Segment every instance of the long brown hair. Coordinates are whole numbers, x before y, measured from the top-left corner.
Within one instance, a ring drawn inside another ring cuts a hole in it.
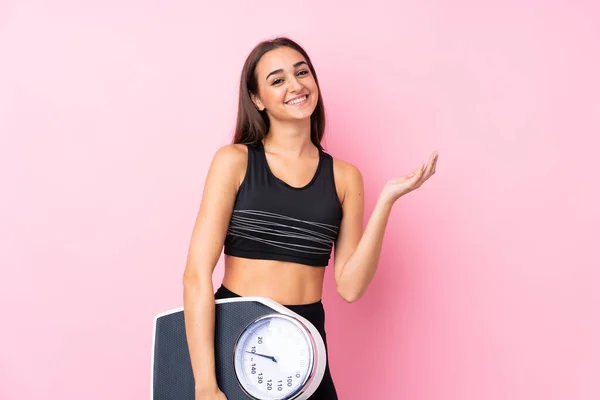
[[[281,47],[289,47],[299,52],[305,59],[316,83],[319,93],[317,105],[311,116],[311,141],[318,149],[323,150],[321,143],[325,128],[325,109],[316,73],[308,55],[302,47],[292,40],[286,37],[279,37],[274,39],[261,42],[252,50],[245,61],[241,75],[239,91],[238,114],[233,143],[240,144],[256,144],[267,135],[270,125],[269,118],[266,112],[257,110],[249,94],[258,95],[258,82],[256,74],[256,67],[262,56],[269,51]]]

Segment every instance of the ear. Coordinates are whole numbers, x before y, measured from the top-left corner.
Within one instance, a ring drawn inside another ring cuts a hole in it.
[[[251,99],[255,106],[259,111],[263,111],[265,108],[262,102],[258,96],[250,92],[249,93]]]

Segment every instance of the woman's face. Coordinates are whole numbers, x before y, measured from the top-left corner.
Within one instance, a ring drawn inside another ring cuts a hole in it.
[[[255,71],[258,83],[258,96],[251,95],[253,102],[260,111],[265,110],[271,119],[282,121],[300,120],[310,118],[317,105],[319,93],[317,85],[305,59],[299,52],[288,47],[280,47],[265,53],[258,63]]]

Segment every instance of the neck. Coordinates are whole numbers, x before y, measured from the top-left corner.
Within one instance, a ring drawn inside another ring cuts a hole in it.
[[[271,121],[269,132],[263,141],[265,147],[271,152],[286,154],[293,156],[301,156],[315,147],[311,140],[311,123],[310,118],[300,121]]]

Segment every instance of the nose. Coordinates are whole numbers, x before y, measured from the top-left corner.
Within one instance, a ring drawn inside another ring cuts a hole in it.
[[[291,92],[300,92],[303,88],[302,84],[300,83],[296,77],[294,77],[289,80],[289,87],[288,87]]]

